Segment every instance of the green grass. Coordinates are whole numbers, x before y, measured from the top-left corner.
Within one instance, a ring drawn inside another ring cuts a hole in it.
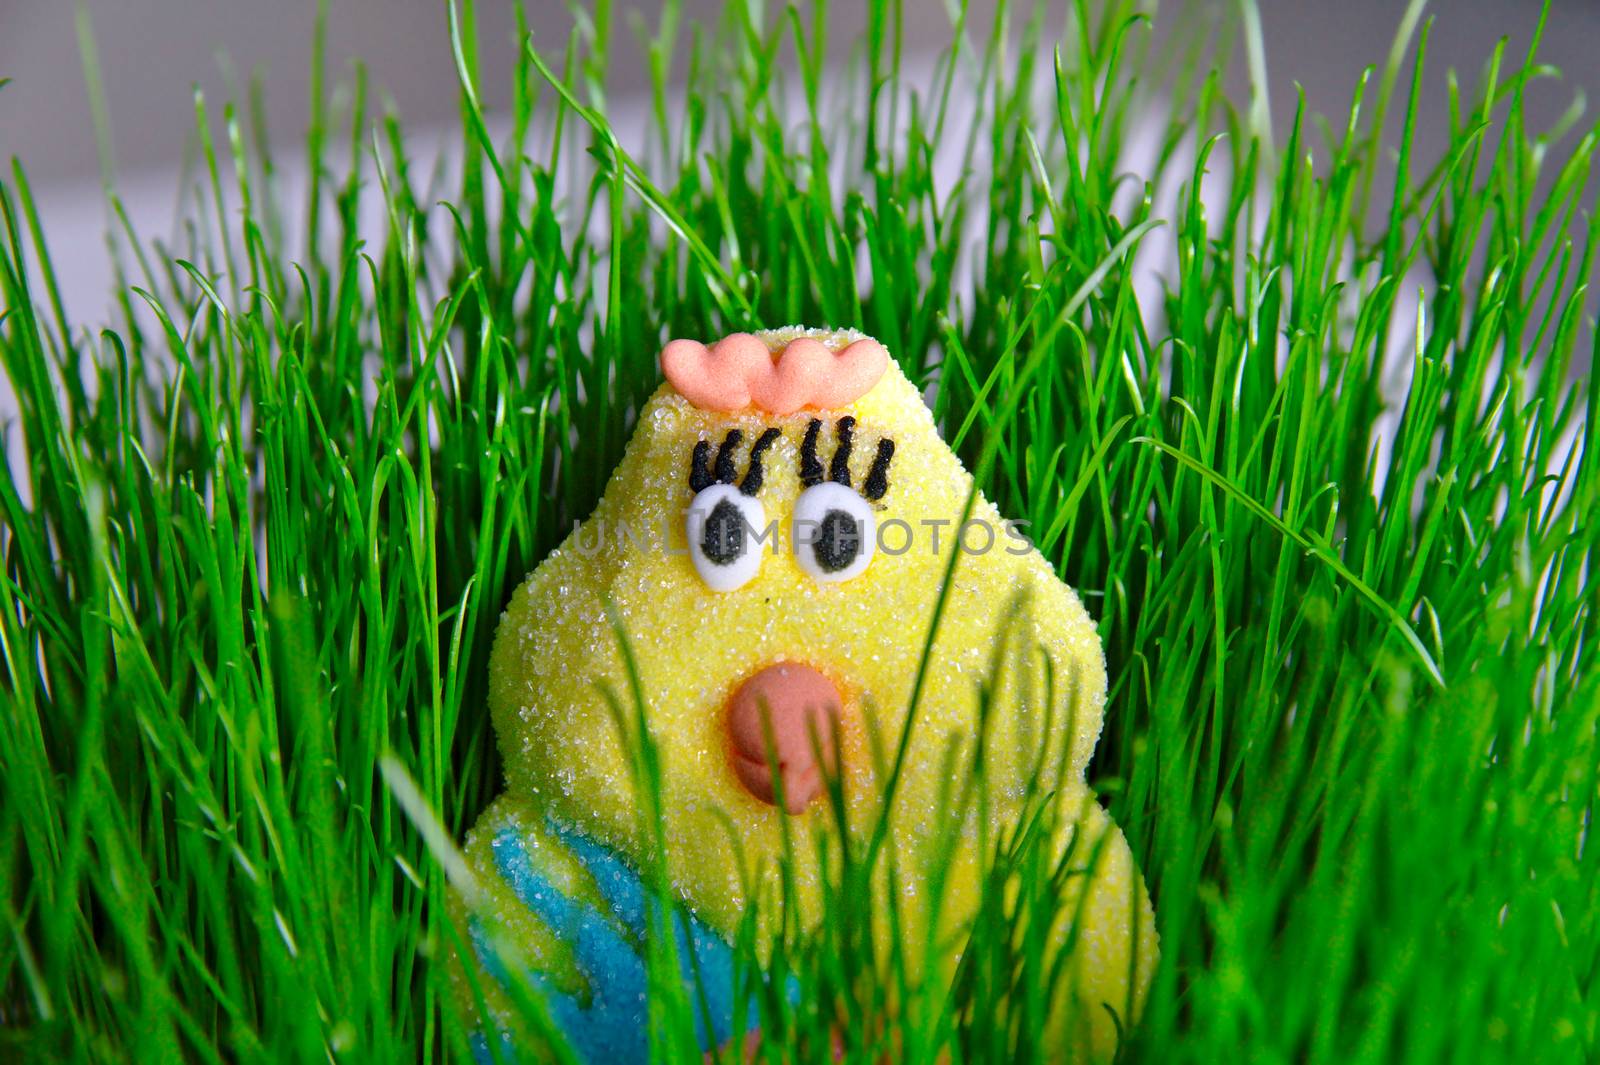
[[[567,42],[533,40],[516,69],[507,114],[480,114],[472,4],[459,8],[463,167],[445,188],[357,72],[340,94],[314,68],[307,200],[284,203],[278,163],[235,108],[198,100],[188,225],[175,247],[136,234],[112,195],[119,315],[109,325],[67,319],[22,165],[0,180],[0,358],[17,405],[0,466],[0,1058],[440,1061],[465,1045],[442,979],[444,871],[408,811],[432,810],[457,840],[500,786],[485,701],[487,646],[508,593],[599,497],[668,338],[798,322],[859,327],[880,338],[931,396],[944,431],[1006,514],[1022,519],[1101,624],[1112,683],[1093,779],[1130,841],[1154,897],[1164,954],[1145,1016],[1125,1050],[1128,1062],[1585,1062],[1600,1056],[1600,855],[1590,834],[1600,785],[1597,558],[1600,475],[1587,435],[1597,416],[1593,159],[1600,130],[1574,110],[1557,130],[1530,127],[1523,97],[1550,70],[1502,48],[1448,84],[1449,148],[1437,159],[1412,152],[1429,26],[1411,7],[1394,46],[1328,121],[1297,108],[1289,137],[1272,142],[1253,17],[1221,24],[1217,40],[1153,32],[1132,2],[1070,9],[1058,48],[1023,6],[991,24],[960,13],[931,85],[902,74],[898,4],[877,2],[850,57],[826,59],[827,17],[734,4],[718,25],[645,27],[653,121],[643,143],[617,143],[605,88],[618,28],[604,7]],[[920,1060],[1004,1061],[1028,1040],[1025,1002],[1039,977],[1001,944],[1004,913],[979,920],[988,966],[904,1044]],[[1235,100],[1219,74],[1236,44],[1256,89]],[[934,182],[936,153],[974,162],[953,188]],[[1159,134],[1152,158],[1127,155],[1141,123]],[[801,1035],[833,1020],[813,1005],[791,1020]],[[1147,267],[1165,274],[1158,299],[1135,294]],[[829,939],[799,961],[825,972]]]

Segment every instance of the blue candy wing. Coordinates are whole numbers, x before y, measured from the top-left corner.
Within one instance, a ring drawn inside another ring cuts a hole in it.
[[[648,1060],[648,980],[642,948],[646,933],[647,895],[639,875],[607,848],[554,822],[549,825],[563,844],[587,869],[603,897],[608,914],[557,889],[541,871],[521,833],[508,825],[491,840],[496,867],[519,900],[551,930],[569,944],[590,991],[587,1003],[560,989],[536,970],[526,976],[544,996],[551,1017],[580,1058],[591,1065],[624,1065]],[[680,908],[677,913],[677,946],[682,975],[691,996],[701,1049],[724,1043],[732,1032],[735,995],[732,950],[728,943],[695,916]],[[478,922],[473,922],[473,944],[491,977],[505,982],[509,976]],[[479,1060],[488,1060],[486,1043],[476,1041]],[[756,1024],[754,1005],[747,1012],[751,1028]]]

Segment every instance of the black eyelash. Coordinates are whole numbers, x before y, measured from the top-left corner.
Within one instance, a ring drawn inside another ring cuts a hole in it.
[[[848,464],[853,444],[853,430],[855,422],[853,417],[847,416],[840,419],[836,424],[837,446],[832,458],[829,479],[846,487],[851,487],[850,473]]]
[[[866,499],[875,502],[882,498],[888,488],[887,472],[895,450],[894,440],[887,438],[879,440],[875,457],[863,487],[863,494]]]
[[[693,492],[698,493],[715,483],[708,467],[709,442],[700,439],[694,446],[691,459],[690,486]]]
[[[760,435],[751,448],[746,474],[739,487],[742,494],[753,497],[758,494],[764,482],[764,472],[762,464],[763,453],[780,437],[781,431],[775,427],[769,427]]]
[[[817,456],[817,442],[822,422],[813,418],[808,425],[803,439],[800,456],[799,478],[802,486],[809,488],[822,482],[824,470]]]
[[[736,479],[735,458],[738,447],[744,437],[740,429],[730,429],[719,446],[713,463],[710,456],[710,443],[703,439],[696,442],[691,453],[690,488],[695,494],[715,484],[734,484]],[[744,495],[757,495],[764,481],[763,454],[782,433],[774,427],[765,430],[752,445],[745,477],[738,485]]]
[[[737,429],[730,429],[718,450],[714,469],[716,483],[731,484],[735,481],[734,453],[742,438],[742,432]]]
[[[848,415],[839,419],[835,427],[838,442],[826,474],[829,481],[851,488],[849,462],[852,453],[855,419]],[[817,456],[817,443],[822,424],[819,419],[812,419],[807,426],[800,453],[799,479],[803,488],[813,487],[823,482],[825,470]],[[862,495],[870,501],[878,501],[888,490],[888,470],[896,447],[892,439],[883,438],[878,441],[875,457],[863,485]]]
[[[734,484],[736,479],[735,454],[744,436],[740,430],[731,428],[718,448],[713,465],[709,440],[696,441],[691,454],[690,487],[695,494],[714,484]],[[769,426],[752,444],[744,478],[737,483],[741,494],[757,496],[764,483],[763,455],[781,435],[781,429]],[[875,456],[862,487],[862,497],[875,503],[888,491],[888,472],[896,447],[893,439],[883,438],[878,441]],[[851,488],[849,462],[853,447],[854,418],[846,415],[836,423],[837,446],[826,472],[828,480]],[[822,425],[821,420],[813,419],[808,423],[800,451],[799,480],[806,489],[823,482],[825,470],[817,455],[817,445]]]

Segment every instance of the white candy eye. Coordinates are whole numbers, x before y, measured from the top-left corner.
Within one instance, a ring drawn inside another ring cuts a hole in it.
[[[735,485],[718,483],[705,488],[696,494],[688,511],[686,529],[690,555],[698,574],[709,589],[719,592],[732,591],[744,585],[758,573],[761,562],[762,541],[767,536],[764,508],[756,497],[743,494]]]
[[[801,492],[793,509],[792,543],[799,565],[819,583],[842,582],[856,577],[867,568],[875,547],[876,520],[871,505],[854,490],[837,482],[823,482]]]

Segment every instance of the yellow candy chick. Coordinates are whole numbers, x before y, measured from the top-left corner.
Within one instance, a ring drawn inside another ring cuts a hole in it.
[[[465,851],[486,905],[509,935],[572,1047],[588,1062],[642,1060],[647,1052],[645,979],[637,957],[646,913],[639,871],[653,865],[633,782],[634,753],[623,742],[608,695],[631,706],[630,680],[611,617],[627,632],[658,763],[671,888],[692,915],[679,946],[708,991],[702,1047],[731,1039],[730,943],[749,905],[759,904],[766,929],[778,927],[770,905],[786,827],[792,838],[802,928],[821,919],[817,835],[838,833],[825,782],[836,773],[851,834],[869,835],[884,807],[887,768],[906,723],[928,629],[953,551],[962,552],[928,665],[889,818],[903,942],[940,944],[930,957],[913,959],[928,980],[951,978],[981,893],[978,812],[947,827],[962,784],[951,768],[971,764],[982,684],[993,682],[984,751],[989,839],[1015,823],[1032,791],[1054,789],[1062,812],[1053,845],[1074,869],[1053,937],[1071,956],[1050,1015],[1051,1060],[1106,1061],[1140,1010],[1158,954],[1151,903],[1122,833],[1092,797],[1083,775],[1101,729],[1106,680],[1100,638],[1075,592],[981,494],[961,524],[973,479],[938,434],[928,406],[880,344],[856,332],[790,328],[728,337],[712,345],[676,340],[662,353],[666,381],[640,412],[636,431],[597,508],[513,595],[492,647],[490,704],[508,787],[470,834]],[[483,1032],[502,1032],[504,964],[481,920],[456,901],[474,950],[457,979],[489,1006]],[[914,878],[938,852],[950,862],[936,901]]]

